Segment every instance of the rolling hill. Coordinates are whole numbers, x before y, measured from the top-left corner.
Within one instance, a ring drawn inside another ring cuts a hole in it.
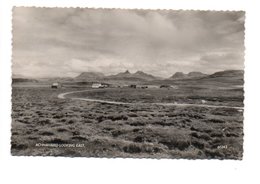
[[[207,75],[200,72],[191,72],[187,74],[185,74],[182,72],[176,72],[176,73],[172,75],[169,79],[172,80],[188,79],[195,78],[199,78],[207,76]]]
[[[82,73],[76,77],[75,78],[75,79],[80,80],[90,81],[91,80],[99,80],[105,77],[103,73],[95,72],[84,72]]]
[[[244,73],[244,71],[242,70],[227,70],[223,71],[217,72],[213,74],[208,76],[209,78],[224,77],[243,77]]]

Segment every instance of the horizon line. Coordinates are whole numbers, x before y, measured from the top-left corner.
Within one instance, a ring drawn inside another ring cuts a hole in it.
[[[91,71],[81,72],[79,73],[75,76],[74,77],[70,76],[53,76],[49,77],[45,76],[39,77],[28,76],[21,74],[14,74],[13,72],[11,77],[12,79],[14,75],[20,76],[22,77],[15,77],[18,78],[31,78],[36,79],[53,78],[75,78],[83,73],[100,73],[104,75],[104,77],[112,76],[113,75],[117,75],[117,74],[129,72],[130,74],[134,74],[140,72],[142,72],[146,74],[165,79],[169,78],[175,74],[178,73],[182,73],[186,75],[193,72],[199,72],[203,74],[210,75],[211,75],[218,72],[231,71],[244,71],[244,69],[235,69],[219,70],[212,73],[206,73],[198,71],[193,71],[195,70],[188,72],[178,71],[174,73],[168,77],[163,77],[151,74],[151,73],[144,72],[140,70],[138,70],[135,72],[130,72],[130,70],[129,69],[113,74],[106,75],[102,72]]]

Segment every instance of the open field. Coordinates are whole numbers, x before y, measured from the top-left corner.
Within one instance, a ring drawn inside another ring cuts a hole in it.
[[[180,87],[182,88],[175,89],[171,88],[147,89],[117,88],[103,89],[94,90],[94,89],[67,95],[68,97],[75,98],[83,98],[98,99],[112,101],[130,103],[174,103],[185,104],[183,103],[192,104],[200,104],[205,103],[209,105],[223,105],[235,107],[243,107],[243,88],[221,89],[214,89],[196,88]]]
[[[182,107],[172,106],[163,106],[152,104],[136,105],[135,102],[156,102],[199,103],[205,99],[207,104],[236,106],[243,107],[243,92],[242,88],[234,89],[192,89],[188,88],[170,89],[100,89],[68,95],[66,99],[57,98],[58,94],[76,90],[72,88],[66,88],[52,89],[48,87],[13,87],[12,100],[12,145],[11,149],[12,155],[30,155],[63,156],[106,157],[165,158],[191,158],[206,159],[210,158],[227,159],[242,159],[243,146],[243,111],[231,108]],[[73,100],[69,97],[103,99],[134,103],[126,105],[120,105]],[[67,146],[72,144],[80,146],[72,147]],[[52,147],[56,145],[64,145],[60,147]],[[43,143],[46,146],[36,146]]]

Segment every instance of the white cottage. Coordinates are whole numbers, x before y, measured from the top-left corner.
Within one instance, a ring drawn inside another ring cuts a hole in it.
[[[51,86],[51,88],[60,88],[62,86],[58,83],[53,83]]]
[[[92,88],[102,88],[102,84],[100,83],[93,83],[92,86]]]

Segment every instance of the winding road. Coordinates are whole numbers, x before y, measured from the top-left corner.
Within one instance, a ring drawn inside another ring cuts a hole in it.
[[[108,104],[125,105],[134,105],[132,104],[139,105],[152,105],[169,106],[174,106],[191,107],[200,107],[217,108],[228,108],[237,109],[240,111],[241,111],[245,108],[241,107],[227,106],[220,105],[216,105],[200,104],[189,104],[181,103],[183,104],[177,103],[133,103],[121,102],[105,100],[96,99],[84,98],[75,98],[71,97],[73,98],[68,98],[74,100],[79,100],[91,102],[105,103]],[[87,92],[92,90],[82,90],[80,91],[75,91],[63,93],[59,94],[58,97],[60,99],[66,99],[66,95],[78,93],[83,92]]]

